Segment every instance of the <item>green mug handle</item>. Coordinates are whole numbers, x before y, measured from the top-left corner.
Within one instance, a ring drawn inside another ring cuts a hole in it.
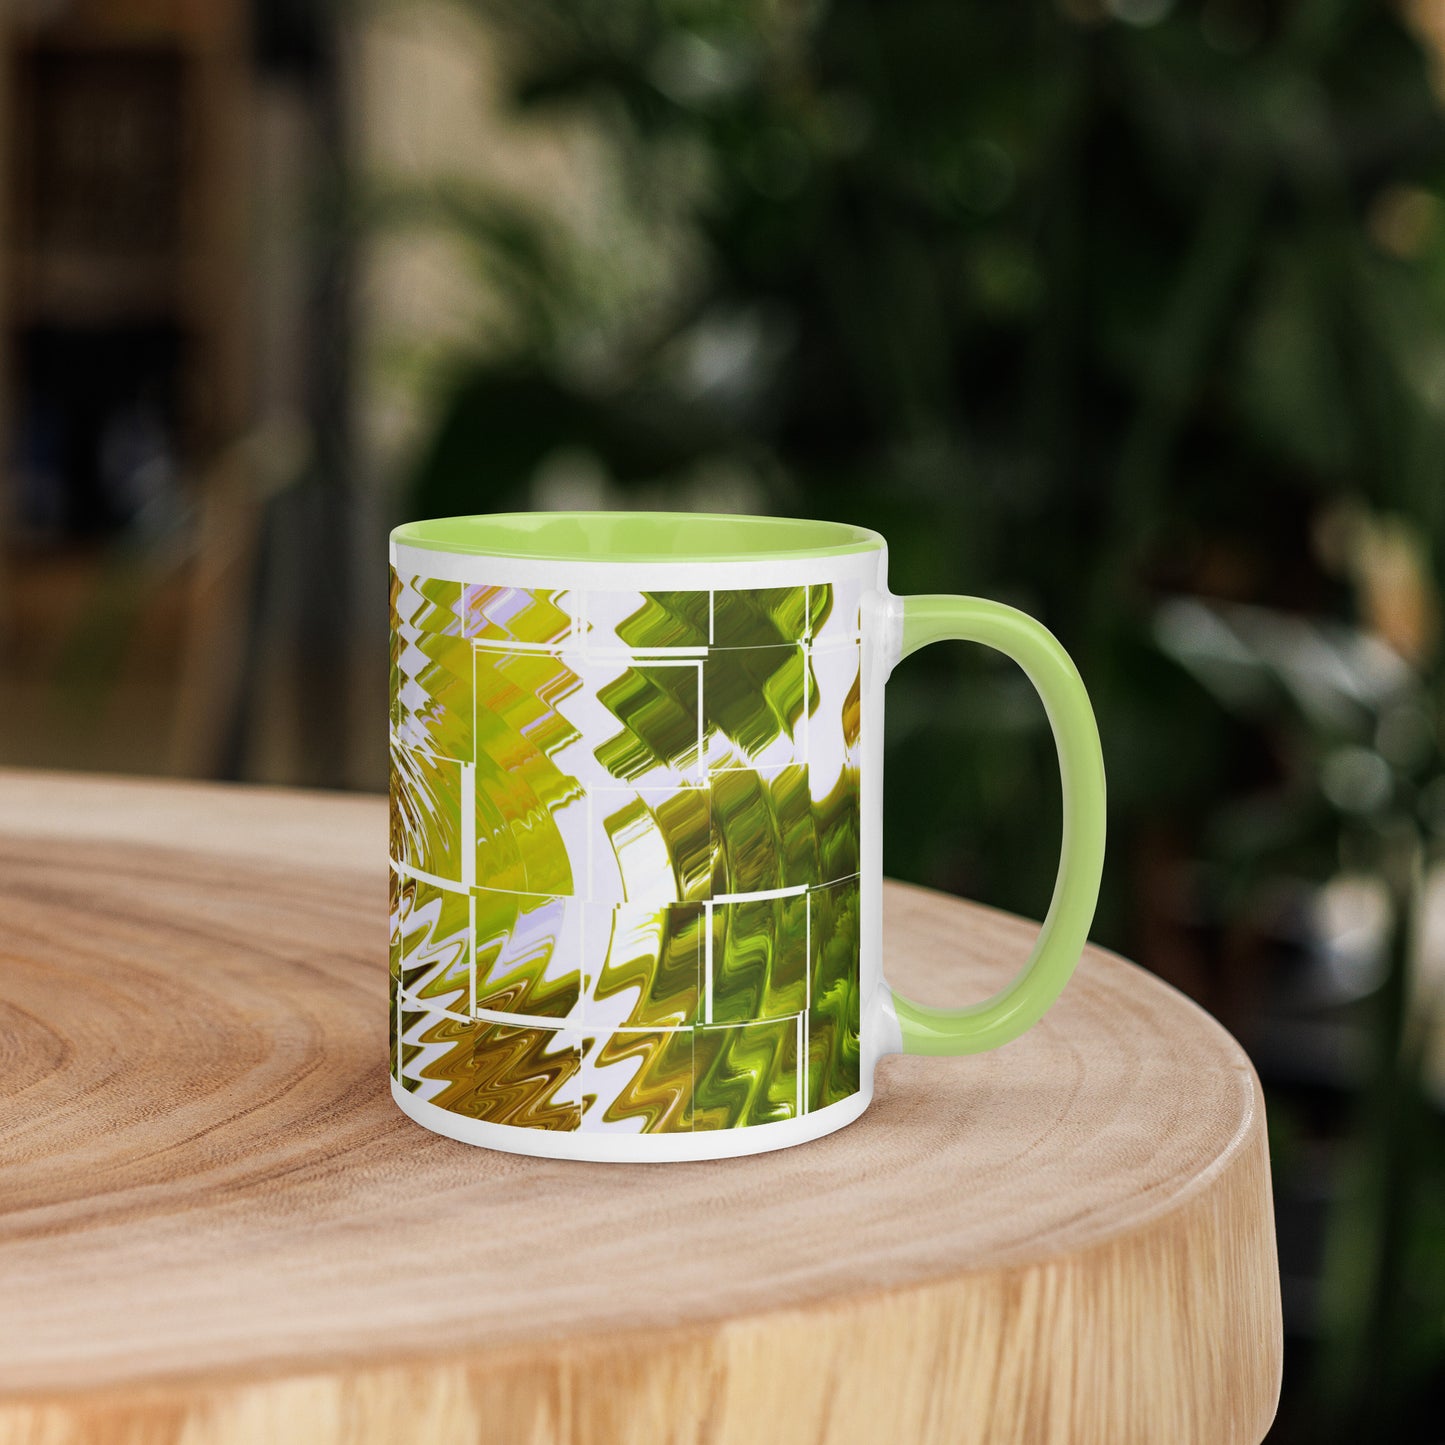
[[[1059,996],[1080,958],[1095,911],[1103,865],[1106,827],[1106,792],[1102,753],[1096,721],[1083,683],[1070,657],[1047,629],[1023,612],[989,600],[949,595],[921,595],[902,599],[902,658],[927,644],[944,640],[976,641],[994,648],[1020,664],[1044,703],[1058,752],[1062,786],[1062,851],[1052,900],[1027,964],[1001,992],[980,1003],[955,1009],[928,1007],[891,994],[906,1054],[949,1055],[983,1052],[1013,1040],[1038,1021]]]

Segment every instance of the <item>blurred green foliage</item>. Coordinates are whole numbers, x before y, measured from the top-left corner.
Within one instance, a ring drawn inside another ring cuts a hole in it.
[[[1271,882],[1363,866],[1387,879],[1394,904],[1394,967],[1376,1003],[1371,1078],[1355,1117],[1359,1188],[1343,1188],[1321,1312],[1321,1414],[1293,1410],[1296,1438],[1358,1440],[1388,1428],[1407,1440],[1440,1375],[1445,1307],[1445,1216],[1420,1201],[1440,1180],[1440,1120],[1423,1102],[1403,999],[1419,872],[1437,848],[1441,697],[1433,628],[1445,547],[1445,128],[1426,53],[1394,7],[1341,0],[1064,0],[1003,5],[953,0],[470,0],[505,50],[516,112],[584,119],[620,180],[630,225],[657,257],[655,286],[612,286],[606,244],[478,186],[434,184],[399,209],[453,225],[506,305],[507,323],[485,354],[460,355],[406,505],[411,516],[525,507],[549,457],[578,454],[648,503],[710,477],[744,478],[759,510],[849,519],[885,532],[896,591],[975,591],[1013,601],[1046,620],[1077,658],[1099,709],[1111,785],[1111,861],[1097,935],[1167,972],[1169,942],[1189,931],[1159,901],[1161,886],[1194,890],[1188,912],[1245,932]],[[959,648],[901,668],[889,692],[888,869],[1037,915],[1049,892],[1058,826],[1057,780],[1044,718],[1022,678]],[[1218,617],[1237,644],[1251,618],[1308,618],[1366,645],[1382,639],[1402,669],[1378,696],[1323,711],[1310,703],[1311,631],[1262,634],[1244,660],[1203,656]],[[1385,718],[1406,704],[1424,719],[1424,744],[1402,762],[1379,743]],[[1203,599],[1203,612],[1168,612],[1177,598]]]

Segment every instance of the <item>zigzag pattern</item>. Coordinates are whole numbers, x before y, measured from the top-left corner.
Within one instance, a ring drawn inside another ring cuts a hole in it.
[[[393,741],[391,748],[390,837],[391,859],[434,876],[458,882],[463,877],[462,795],[462,764],[404,747]]]
[[[857,878],[814,891],[809,897],[812,908],[812,1000],[808,1015],[808,1110],[819,1109],[856,1093],[860,1086],[861,1066],[860,1031],[860,983],[857,959],[860,935],[860,896]]]
[[[412,579],[408,584],[394,583],[392,590],[392,729],[398,740],[406,746],[456,760],[469,760],[472,752],[472,648],[462,633],[460,584],[432,579]]]
[[[860,1087],[858,947],[860,681],[857,596],[826,587],[587,596],[393,577],[393,977],[392,1072],[416,1095],[466,1117],[523,1127],[663,1131],[743,1127],[790,1118],[848,1097]],[[459,1018],[473,1006],[516,1024]]]
[[[635,780],[659,767],[683,768],[696,762],[699,734],[696,673],[693,669],[635,663],[598,690],[598,699],[621,725],[621,730],[595,747],[595,757],[608,774],[620,780]]]
[[[701,901],[714,893],[716,848],[711,794],[707,788],[697,787],[662,793],[653,799],[640,795],[627,797],[615,809],[610,802],[600,810],[602,826],[618,867],[624,899],[631,902]]]
[[[575,740],[579,734],[558,711],[558,702],[582,686],[578,676],[550,654],[510,653],[483,649],[476,651],[476,877],[479,885],[494,889],[562,895],[575,891],[571,860],[553,815],[554,810],[582,797],[581,784],[558,767],[550,755]]]
[[[551,1130],[574,1130],[580,1126],[580,1105],[556,1102],[555,1094],[580,1068],[580,1051],[553,1031],[482,1022],[465,1023],[443,1018],[426,1031],[422,1042],[446,1045],[445,1054],[421,1068],[420,1077],[444,1085],[429,1101],[460,1116],[493,1123]]]
[[[559,958],[565,906],[563,899],[523,897],[514,894],[488,891],[476,893],[476,1007],[487,1011],[537,1017],[565,1018],[578,1004],[582,977],[575,963]]]
[[[694,1030],[672,1032],[640,1033],[613,1033],[602,1043],[598,1057],[599,1067],[615,1067],[637,1060],[637,1071],[602,1114],[602,1123],[618,1125],[641,1121],[644,1132],[685,1132],[693,1129],[694,1069]]]
[[[642,594],[642,606],[617,625],[616,632],[619,641],[629,647],[647,648],[698,647],[708,645],[711,625],[710,614],[710,594],[703,592],[660,592]]]
[[[790,1018],[729,1028],[701,1028],[693,1031],[694,1076],[691,1124],[694,1130],[745,1127],[789,1119],[798,1116],[798,1031],[796,1019]]]
[[[685,1028],[700,1020],[702,980],[707,912],[701,904],[679,904],[657,909],[618,908],[611,911],[611,931],[606,956],[595,982],[594,997],[600,1002],[635,990],[636,1000],[627,1019],[630,1027]]]
[[[555,592],[484,586],[467,586],[463,591],[460,606],[464,635],[475,640],[544,643],[559,641],[569,635],[572,629],[572,619],[560,604],[560,596]]]
[[[393,972],[410,998],[427,1000],[453,1011],[468,1011],[470,1004],[471,971],[470,909],[467,895],[393,872],[393,934],[391,947]]]
[[[794,1016],[806,1006],[808,975],[809,898],[805,893],[786,896],[720,903],[713,905],[713,986],[711,1022],[717,1024]]]

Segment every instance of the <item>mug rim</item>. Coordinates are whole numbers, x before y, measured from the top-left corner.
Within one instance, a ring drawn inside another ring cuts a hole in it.
[[[406,522],[391,531],[391,543],[421,550],[569,563],[737,562],[770,559],[822,558],[884,550],[886,540],[877,531],[849,523],[764,515],[666,511],[566,510],[467,515]]]

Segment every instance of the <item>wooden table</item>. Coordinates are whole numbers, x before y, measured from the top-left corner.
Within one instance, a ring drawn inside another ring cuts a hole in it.
[[[386,1085],[385,808],[381,799],[0,774],[0,1441],[300,1445],[478,1442],[922,1442],[1079,1445],[1256,1445],[1270,1422],[1279,1386],[1281,1330],[1262,1099],[1249,1061],[1228,1035],[1184,998],[1120,958],[1092,949],[1057,1008],[1023,1040],[991,1056],[884,1061],[873,1108],[843,1132],[795,1149],[722,1163],[621,1167],[536,1160],[477,1150],[425,1132],[394,1109]],[[1032,924],[896,884],[886,894],[891,977],[925,999],[957,999],[994,988],[1025,953]]]

